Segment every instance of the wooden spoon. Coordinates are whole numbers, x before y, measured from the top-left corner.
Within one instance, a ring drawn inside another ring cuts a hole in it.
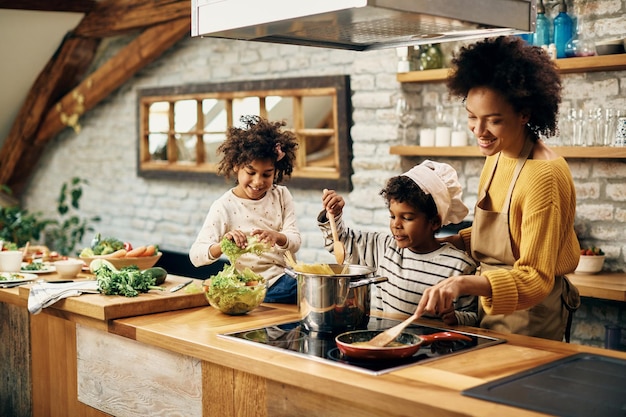
[[[376,336],[370,340],[367,344],[377,347],[383,347],[387,345],[396,339],[408,325],[410,325],[414,320],[418,318],[415,313],[404,321],[399,324],[384,331]]]
[[[331,227],[332,234],[334,242],[333,243],[333,250],[334,254],[337,264],[343,264],[345,260],[345,254],[346,252],[344,244],[340,241],[339,241],[336,223],[335,220],[334,215],[327,211],[327,216],[329,220]]]

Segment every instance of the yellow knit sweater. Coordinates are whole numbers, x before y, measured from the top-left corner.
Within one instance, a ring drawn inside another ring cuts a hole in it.
[[[481,297],[482,306],[487,314],[510,314],[514,311],[529,308],[543,300],[552,290],[555,276],[573,272],[579,260],[580,248],[574,229],[576,201],[574,184],[566,161],[562,157],[554,160],[527,160],[516,183],[512,196],[509,217],[513,254],[517,260],[511,270],[499,269],[484,272],[491,285],[492,297]],[[488,209],[501,212],[517,160],[501,156],[488,193],[492,204]],[[480,190],[484,187],[496,161],[496,156],[489,156],[486,160],[480,179]],[[470,247],[471,227],[460,232],[468,252]]]

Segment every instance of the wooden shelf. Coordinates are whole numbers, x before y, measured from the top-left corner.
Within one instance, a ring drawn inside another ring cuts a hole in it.
[[[574,73],[598,71],[609,71],[622,70],[626,69],[626,54],[611,55],[558,59],[555,61],[559,69],[559,73]],[[418,71],[397,74],[397,80],[401,83],[441,82],[445,81],[449,72],[448,68],[441,69]]]
[[[406,156],[427,156],[450,157],[481,157],[483,156],[477,146],[454,147],[432,147],[410,146],[392,146],[390,149],[390,154]],[[626,158],[626,147],[550,147],[556,152],[564,158],[578,158],[585,159],[589,158],[616,159]]]

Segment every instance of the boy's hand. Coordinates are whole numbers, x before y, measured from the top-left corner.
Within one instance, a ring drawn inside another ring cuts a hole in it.
[[[322,200],[323,206],[327,212],[329,212],[336,217],[341,215],[345,203],[344,199],[333,190],[324,189],[323,191]]]

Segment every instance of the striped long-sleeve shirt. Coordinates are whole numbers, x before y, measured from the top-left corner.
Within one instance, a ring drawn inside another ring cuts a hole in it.
[[[422,254],[398,247],[392,235],[378,232],[362,232],[347,228],[340,216],[337,221],[339,239],[346,245],[346,262],[374,267],[378,275],[387,277],[389,281],[374,285],[371,299],[371,309],[386,312],[401,313],[409,315],[413,314],[425,289],[451,276],[460,275],[473,275],[476,269],[476,264],[467,254],[446,243],[433,252]],[[460,325],[477,325],[477,298],[473,296],[461,296],[455,303],[456,315]],[[318,224],[323,234],[326,248],[332,252],[333,240],[329,224],[323,211],[318,218]]]

